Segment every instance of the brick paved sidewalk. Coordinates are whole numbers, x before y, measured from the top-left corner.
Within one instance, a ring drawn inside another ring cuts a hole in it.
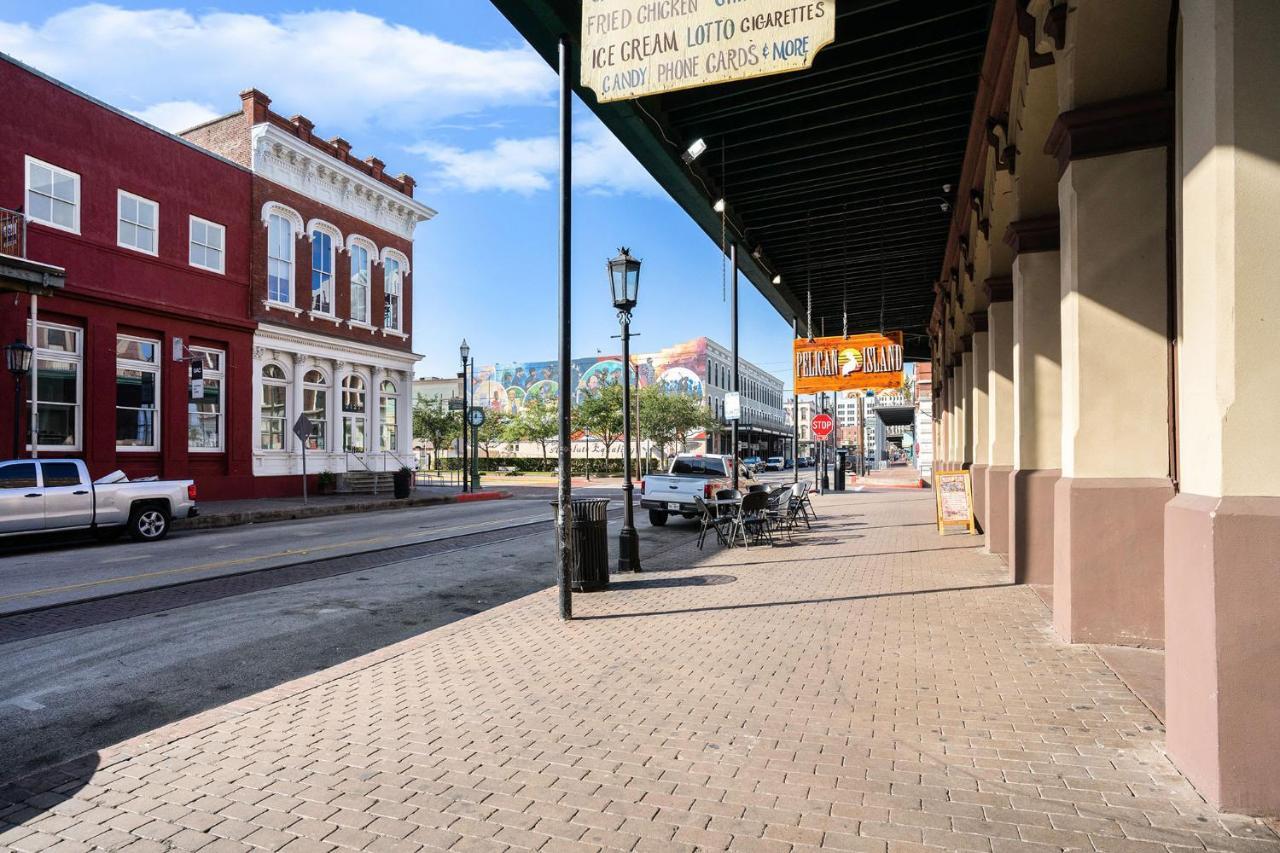
[[[553,591],[538,593],[291,684],[153,732],[73,766],[26,781],[0,813],[0,846],[18,850],[479,850],[866,850],[1054,851],[1280,850],[1280,841],[1258,822],[1214,813],[1165,758],[1161,726],[1089,648],[1058,644],[1041,601],[1027,588],[1002,586],[1003,568],[966,536],[937,537],[929,492],[820,497],[821,523],[788,547],[700,553],[686,545],[648,559],[644,576],[620,578],[610,592],[575,598],[576,622],[555,620]]]

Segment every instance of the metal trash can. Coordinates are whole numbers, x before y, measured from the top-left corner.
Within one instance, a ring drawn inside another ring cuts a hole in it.
[[[607,510],[610,499],[571,499],[572,525],[572,560],[570,576],[572,590],[576,592],[600,591],[606,589],[609,581],[608,525]],[[558,501],[552,501],[553,518],[558,517]]]
[[[835,480],[835,491],[842,492],[846,490],[846,479],[848,450],[843,448],[836,451]]]

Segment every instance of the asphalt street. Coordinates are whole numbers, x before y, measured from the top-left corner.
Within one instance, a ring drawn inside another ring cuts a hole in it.
[[[420,541],[463,531],[505,529],[502,539],[482,538],[476,546],[461,537],[430,557],[400,561],[335,576],[0,644],[7,664],[0,673],[0,782],[82,755],[170,722],[330,666],[555,584],[553,534],[550,526],[526,523],[551,516],[546,498],[526,499],[330,518],[187,534],[143,548],[148,564],[173,567],[206,564],[217,545],[236,544],[224,550],[239,557],[250,549],[267,563],[274,553],[303,547],[326,557],[414,537]],[[10,579],[8,589],[60,587],[130,571],[126,563],[104,563],[125,569],[102,574],[100,556],[135,550],[135,545],[92,546],[5,557],[5,573],[40,572],[46,564],[57,575],[51,584]],[[690,521],[654,529],[638,515],[642,550],[670,548],[697,534]],[[620,513],[610,523],[610,547],[615,550]]]

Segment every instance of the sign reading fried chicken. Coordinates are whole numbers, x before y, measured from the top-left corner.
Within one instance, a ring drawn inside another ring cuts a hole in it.
[[[601,103],[810,68],[817,52],[835,39],[835,0],[585,0],[582,5],[581,54],[581,84],[592,89]]]
[[[880,390],[901,388],[904,383],[902,332],[817,338],[812,340],[798,339],[794,342],[794,386],[796,394],[865,389]]]

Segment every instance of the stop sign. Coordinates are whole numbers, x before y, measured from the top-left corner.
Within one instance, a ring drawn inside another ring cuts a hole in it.
[[[820,439],[825,439],[831,434],[834,428],[834,421],[830,414],[820,413],[813,417],[811,426],[814,436]]]

